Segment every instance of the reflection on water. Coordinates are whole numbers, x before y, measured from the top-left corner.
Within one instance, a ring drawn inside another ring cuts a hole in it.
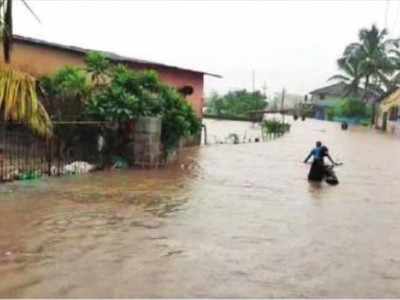
[[[171,168],[151,171],[137,171],[107,172],[77,177],[51,178],[36,182],[6,184],[0,187],[0,297],[303,297],[400,297],[400,224],[398,220],[400,209],[399,167],[400,160],[396,159],[400,141],[362,128],[341,131],[338,125],[316,121],[294,122],[290,135],[265,143],[249,143],[238,145],[213,145],[188,150],[180,163]],[[337,160],[345,164],[336,170],[341,182],[339,186],[310,185],[305,179],[309,167],[300,163],[318,138],[326,143]],[[207,121],[209,135],[222,139],[230,133],[246,132],[247,136],[257,136],[260,130],[246,123],[214,121]]]

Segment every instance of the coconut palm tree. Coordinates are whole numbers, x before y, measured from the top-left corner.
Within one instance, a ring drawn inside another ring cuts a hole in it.
[[[391,61],[395,68],[395,71],[392,76],[388,76],[387,79],[386,83],[387,89],[388,91],[392,91],[397,88],[400,87],[400,50],[398,49],[391,49],[389,52]]]
[[[51,136],[52,132],[52,123],[45,109],[39,100],[36,91],[37,82],[35,78],[23,72],[16,70],[9,65],[11,59],[11,55],[13,36],[13,21],[12,17],[13,5],[13,0],[0,0],[0,28],[1,40],[3,48],[4,64],[0,63],[0,119],[4,122],[12,120],[12,121],[26,124],[29,127],[35,132],[42,136],[47,137]],[[36,16],[25,0],[20,0],[36,18]]]
[[[394,84],[393,80],[400,80],[400,75],[396,76],[395,71],[400,67],[400,60],[396,61],[390,54],[391,52],[399,49],[399,39],[387,39],[387,29],[380,30],[376,25],[372,25],[371,28],[362,28],[359,32],[359,37],[358,42],[352,43],[347,46],[338,62],[339,67],[344,74],[333,76],[331,79],[341,80],[348,83],[350,90],[357,90],[359,85],[363,82],[364,90],[363,99],[365,100],[371,92],[376,95],[392,89]],[[375,111],[375,101],[373,101],[373,112]],[[373,120],[375,117],[373,113]]]
[[[364,86],[366,93],[369,89],[371,84],[374,85],[389,85],[389,77],[395,73],[396,66],[389,55],[390,50],[398,49],[399,45],[399,39],[385,39],[388,33],[386,29],[380,31],[375,24],[370,29],[366,28],[361,29],[359,33],[359,42],[352,43],[345,48],[342,59],[350,63],[354,61],[358,62],[358,70],[364,82]],[[343,70],[347,67],[346,63],[339,66]]]
[[[340,70],[341,70],[341,74],[337,74],[329,78],[328,81],[332,80],[341,82],[346,84],[347,88],[345,96],[354,95],[358,95],[360,90],[360,82],[363,75],[360,68],[360,61],[354,57],[348,58],[343,57],[338,59],[337,63]]]

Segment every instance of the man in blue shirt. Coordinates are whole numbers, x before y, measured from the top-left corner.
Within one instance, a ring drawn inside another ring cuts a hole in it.
[[[313,160],[323,160],[323,152],[322,143],[319,141],[316,142],[316,146],[315,148],[311,150],[310,154],[308,155],[304,161],[304,163],[307,163],[310,158],[313,157]]]
[[[316,147],[313,149],[311,151],[304,161],[304,163],[307,163],[310,158],[313,157],[313,163],[312,163],[308,177],[309,180],[316,181],[321,181],[326,173],[326,167],[324,163],[324,157],[327,157],[333,165],[337,165],[336,164],[333,160],[329,154],[329,151],[327,147],[322,145],[323,144],[319,141],[316,142]]]

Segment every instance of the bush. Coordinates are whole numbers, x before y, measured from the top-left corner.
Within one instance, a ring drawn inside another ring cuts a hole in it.
[[[90,82],[87,73],[82,69],[75,67],[67,66],[60,70],[52,76],[46,76],[40,79],[39,84],[42,95],[42,101],[52,120],[55,121],[75,121],[81,119],[84,108],[85,102],[90,93]]]
[[[157,73],[153,71],[145,71],[139,72],[128,69],[123,66],[119,66],[110,71],[109,70],[110,82],[107,86],[103,87],[100,92],[95,93],[88,103],[86,111],[88,116],[95,120],[117,122],[123,122],[143,116],[160,116],[162,119],[162,131],[161,140],[167,151],[177,147],[181,138],[185,136],[194,135],[199,133],[201,129],[201,125],[191,106],[176,89],[165,85],[161,83]]]
[[[201,124],[194,112],[192,108],[176,90],[172,88],[164,86],[162,87],[160,95],[163,102],[162,109],[162,141],[167,151],[168,151],[177,147],[179,142],[182,137],[187,136],[195,135],[199,133],[201,129]]]
[[[152,72],[137,72],[130,70],[123,66],[119,66],[110,72],[111,82],[99,91],[93,94],[88,103],[86,109],[87,115],[96,120],[102,121],[123,122],[137,118],[140,116],[151,116],[160,115],[162,111],[162,101],[154,91],[154,87],[156,84],[160,85],[157,75]]]
[[[78,120],[105,121],[119,123],[135,119],[142,116],[158,116],[162,118],[162,142],[167,150],[176,147],[182,137],[199,133],[201,129],[201,124],[191,106],[177,90],[160,82],[157,72],[153,71],[134,71],[122,65],[113,66],[107,58],[100,53],[89,53],[85,59],[86,65],[84,69],[73,67],[67,67],[62,69],[53,76],[43,78],[41,82],[44,98],[48,100],[48,106],[52,107],[54,111],[53,117],[58,120]]]
[[[335,108],[331,107],[327,109],[327,119],[330,121],[332,121],[334,118],[336,114],[335,112]]]
[[[276,120],[264,120],[262,124],[262,128],[268,133],[273,134],[282,134],[290,130],[290,124],[281,122]]]
[[[343,99],[336,108],[337,116],[342,117],[366,117],[367,115],[367,106],[365,102],[359,100],[347,99]]]

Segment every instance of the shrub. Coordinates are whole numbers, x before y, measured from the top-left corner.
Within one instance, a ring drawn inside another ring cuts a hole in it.
[[[109,71],[110,83],[102,88],[99,92],[94,93],[87,105],[86,112],[90,118],[101,121],[123,122],[143,116],[158,116],[162,118],[162,131],[161,140],[164,145],[166,150],[168,151],[178,146],[180,139],[185,136],[194,135],[200,133],[201,125],[191,106],[176,89],[165,85],[160,82],[158,75],[155,71],[145,71],[139,72],[128,69],[123,66],[119,66]]]
[[[336,112],[335,113],[335,108],[331,107],[327,109],[327,118],[330,122],[331,121],[334,119]]]
[[[54,121],[80,120],[84,109],[85,102],[90,93],[90,82],[87,73],[83,70],[77,67],[67,66],[52,76],[46,76],[40,79],[39,84],[42,95],[42,101],[49,113],[52,120]]]
[[[345,117],[363,117],[367,116],[367,106],[365,102],[359,100],[349,99],[343,99],[339,104],[336,108],[336,109],[338,116]]]
[[[42,78],[40,85],[45,103],[52,115],[53,120],[72,121],[82,120],[115,122],[120,123],[135,119],[142,116],[158,116],[162,118],[162,142],[168,151],[177,146],[181,138],[185,136],[198,134],[201,129],[201,125],[191,106],[175,88],[169,87],[160,82],[157,72],[153,71],[134,71],[122,65],[113,66],[107,58],[101,53],[94,52],[88,54],[85,60],[86,68],[65,67],[52,76]]]
[[[290,130],[290,124],[281,122],[276,120],[264,120],[262,124],[262,128],[268,133],[275,134],[282,134]]]

